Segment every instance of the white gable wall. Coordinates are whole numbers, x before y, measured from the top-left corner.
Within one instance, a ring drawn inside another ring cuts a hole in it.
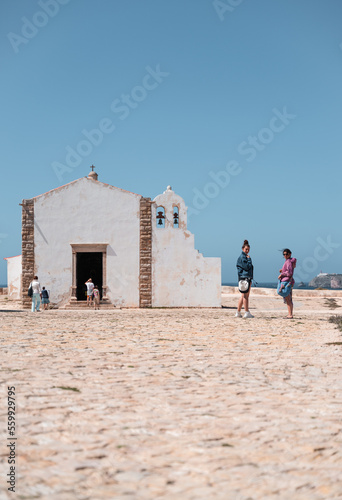
[[[41,284],[50,290],[50,300],[61,305],[67,302],[71,295],[72,273],[72,251],[71,244],[88,244],[107,243],[107,295],[111,302],[118,306],[139,307],[139,280],[140,196],[88,178],[81,178],[79,180],[35,198],[34,208],[35,220],[34,236],[35,242],[35,271]]]
[[[169,189],[162,194],[156,197],[152,209],[152,235],[153,239],[152,248],[152,307],[221,307],[221,258],[204,258],[194,247],[194,235],[186,229],[186,207],[183,199]],[[166,219],[164,228],[157,227],[156,212],[159,206],[164,206]],[[179,206],[179,228],[173,228],[173,206]]]
[[[22,263],[21,255],[18,256],[6,258],[7,262],[7,272],[8,294],[8,298],[12,300],[19,300],[21,297],[21,261]]]

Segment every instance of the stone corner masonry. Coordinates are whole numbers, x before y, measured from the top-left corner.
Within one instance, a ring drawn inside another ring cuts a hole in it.
[[[139,307],[144,308],[148,308],[152,307],[152,218],[151,199],[142,197],[140,200],[140,250],[139,273]]]
[[[28,289],[34,275],[34,202],[33,198],[28,200],[23,200],[22,205],[22,281],[21,285],[22,303],[24,308],[31,308],[31,299],[27,294]]]

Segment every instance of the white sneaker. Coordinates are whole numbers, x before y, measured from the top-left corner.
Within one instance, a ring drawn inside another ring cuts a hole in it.
[[[235,317],[241,318],[242,316],[241,312],[237,311],[235,314]]]
[[[243,317],[244,318],[254,318],[254,317],[249,311],[245,313]]]

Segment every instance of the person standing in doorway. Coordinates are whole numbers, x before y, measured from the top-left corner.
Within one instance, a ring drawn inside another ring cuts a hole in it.
[[[38,280],[38,276],[34,276],[34,278],[30,285],[31,288],[32,286],[32,312],[40,312],[41,293],[41,289],[40,284]]]
[[[92,296],[94,288],[94,285],[91,278],[90,278],[86,281],[85,285],[87,286],[87,305],[90,306],[92,301]]]
[[[250,250],[250,246],[248,240],[244,240],[242,247],[242,252],[238,259],[236,264],[238,273],[239,285],[242,280],[243,290],[239,287],[240,292],[241,290],[241,296],[239,300],[238,305],[237,311],[235,315],[237,317],[242,317],[241,310],[244,306],[245,313],[243,318],[251,318],[255,317],[249,312],[249,296],[251,287],[251,283],[253,278],[253,269],[252,260],[249,254]]]

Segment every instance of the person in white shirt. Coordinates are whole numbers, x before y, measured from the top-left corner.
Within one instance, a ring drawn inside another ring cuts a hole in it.
[[[32,286],[32,293],[33,291],[32,298],[32,312],[40,312],[41,293],[41,289],[39,281],[37,276],[34,276],[34,278],[30,285],[31,288]]]
[[[92,296],[94,288],[94,285],[91,278],[89,278],[85,284],[87,287],[87,305],[90,306],[92,301]]]

